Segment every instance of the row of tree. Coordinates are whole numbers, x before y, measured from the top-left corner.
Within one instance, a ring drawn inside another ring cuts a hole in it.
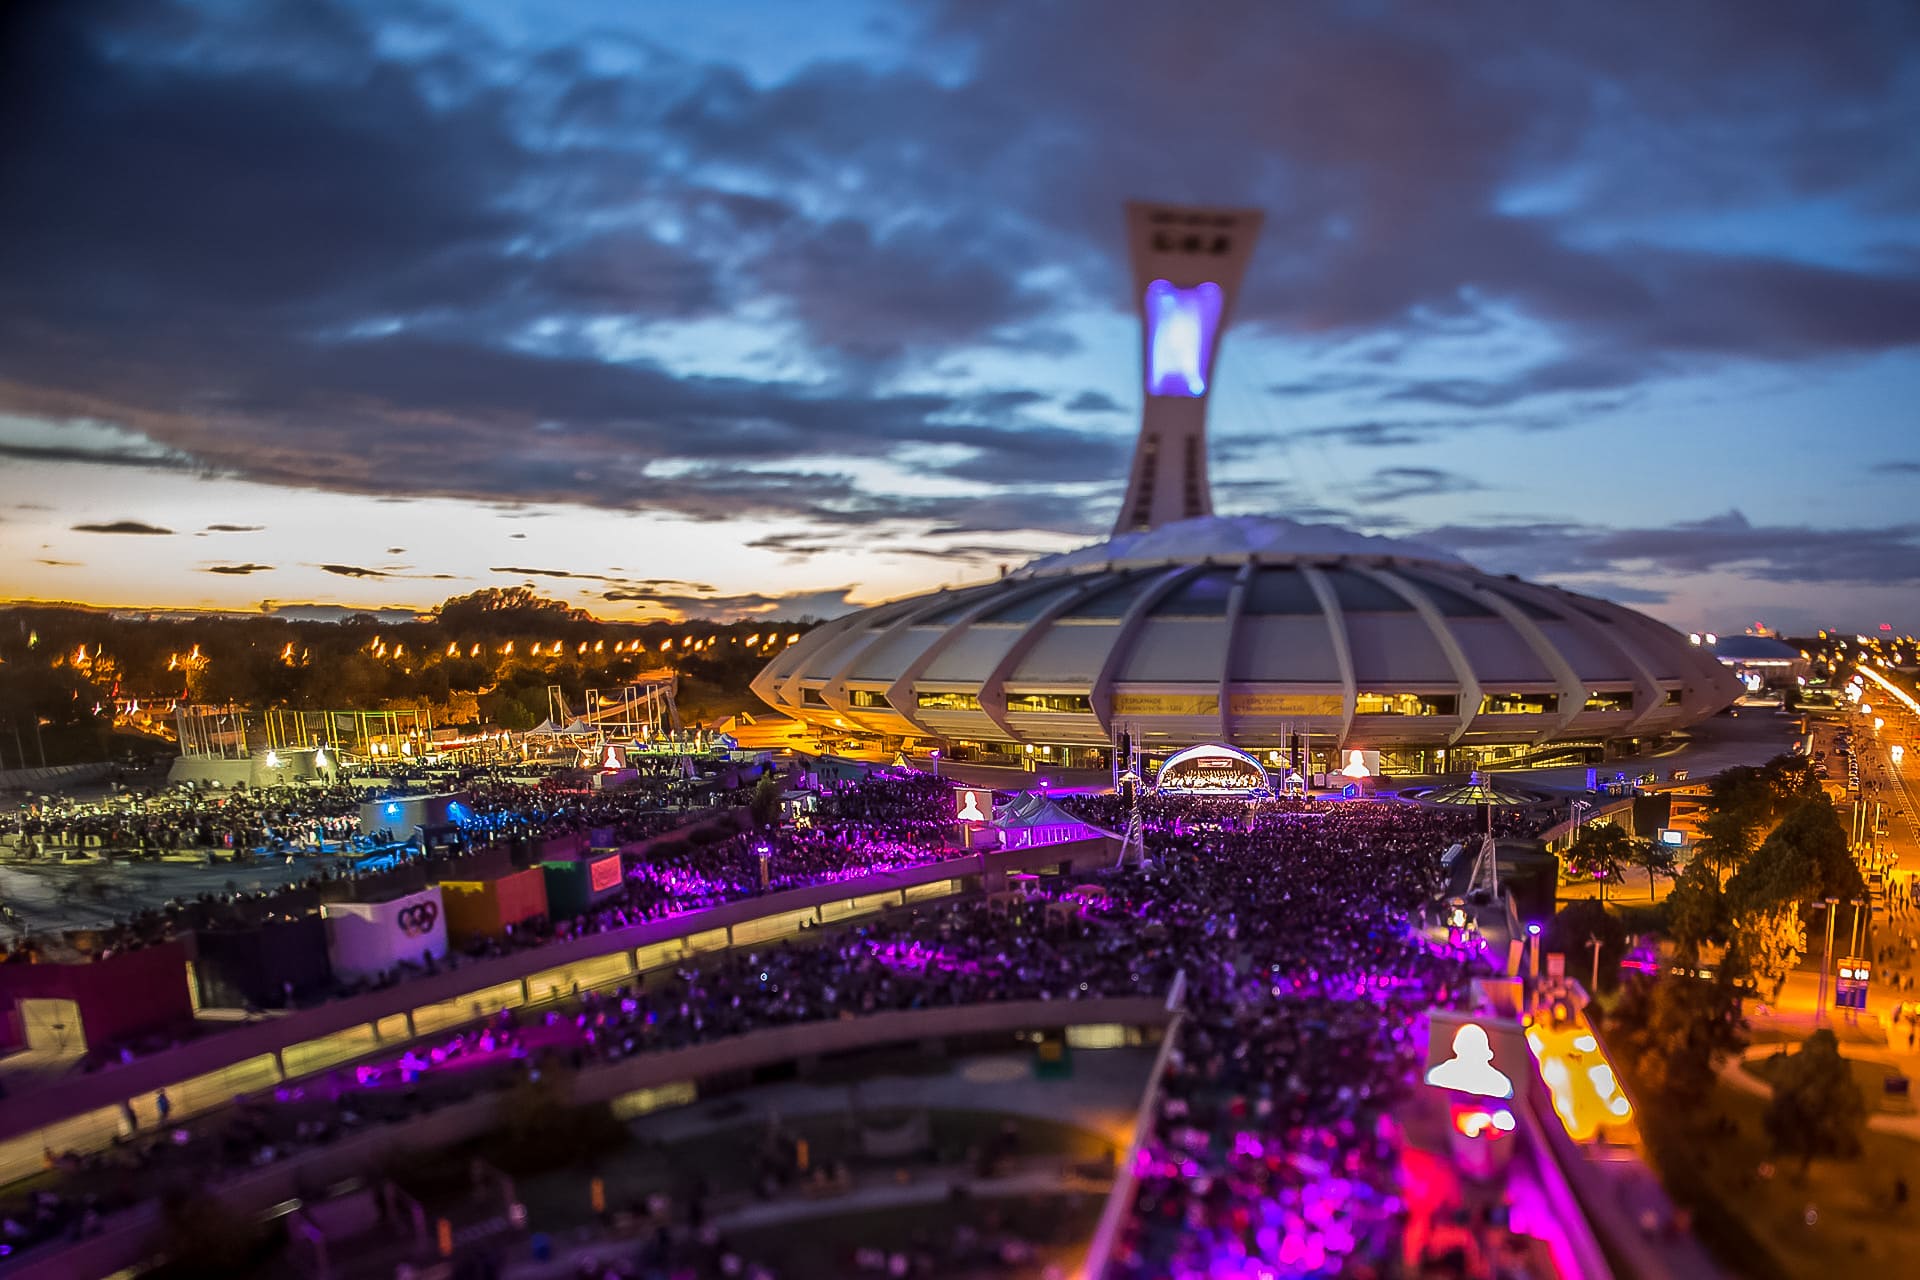
[[[558,683],[575,699],[587,688],[615,689],[644,672],[669,669],[679,674],[682,717],[702,721],[756,706],[747,685],[772,655],[811,622],[608,622],[519,586],[458,596],[413,621],[393,623],[358,614],[336,623],[234,615],[153,619],[57,605],[0,608],[0,761],[8,765],[100,758],[117,700],[172,701],[314,709],[425,708],[441,723],[487,722],[511,729],[529,729],[546,715],[546,687]]]
[[[1695,857],[1677,877],[1668,907],[1675,974],[1627,982],[1609,1017],[1615,1046],[1630,1064],[1639,1087],[1675,1118],[1698,1114],[1715,1085],[1718,1061],[1746,1048],[1742,997],[1759,987],[1776,998],[1787,975],[1804,957],[1810,918],[1819,903],[1863,899],[1866,888],[1848,846],[1846,829],[1805,759],[1783,756],[1762,767],[1732,770],[1715,780]],[[1774,1068],[1764,1128],[1776,1153],[1811,1161],[1815,1156],[1858,1154],[1867,1106],[1831,1031],[1820,1030]]]

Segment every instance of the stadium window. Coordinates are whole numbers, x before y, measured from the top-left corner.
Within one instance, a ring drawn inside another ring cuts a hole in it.
[[[1356,696],[1355,714],[1382,714],[1428,716],[1438,715],[1451,716],[1457,714],[1457,696],[1450,694],[1360,692]]]
[[[1480,714],[1550,714],[1557,711],[1559,695],[1552,693],[1502,693],[1484,695],[1480,710]]]
[[[916,694],[916,706],[922,709],[976,711],[980,709],[978,696],[970,693],[956,692],[920,692]]]
[[[1665,692],[1664,705],[1671,706],[1677,706],[1682,704],[1683,696],[1683,691],[1679,689],[1670,689]]]
[[[1091,698],[1087,695],[1030,693],[1009,695],[1007,701],[1008,713],[1025,714],[1083,714],[1091,712]]]
[[[801,692],[801,700],[803,705],[825,707],[830,705],[825,698],[822,690],[810,688],[803,688]]]
[[[880,691],[857,689],[849,692],[849,699],[852,706],[862,708],[885,708],[889,705]]]
[[[1631,691],[1589,691],[1586,698],[1584,709],[1588,711],[1603,712],[1617,712],[1632,711],[1635,697]]]

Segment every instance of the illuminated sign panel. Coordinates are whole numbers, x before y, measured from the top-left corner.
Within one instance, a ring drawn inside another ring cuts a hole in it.
[[[1145,292],[1145,319],[1147,334],[1147,391],[1149,395],[1197,398],[1207,393],[1206,380],[1225,295],[1218,284],[1208,283],[1182,288],[1162,278],[1149,283]]]
[[[1279,716],[1284,717],[1327,716],[1338,717],[1344,713],[1344,699],[1341,694],[1289,693],[1234,693],[1229,696],[1229,711],[1236,716]]]
[[[1521,1026],[1493,1015],[1478,1015],[1460,1011],[1434,1010],[1428,1015],[1427,1054],[1422,1079],[1430,1086],[1457,1094],[1456,1101],[1472,1098],[1523,1101],[1535,1071],[1534,1059]]]
[[[620,857],[617,855],[589,864],[589,880],[590,888],[593,893],[600,893],[618,887],[622,878],[622,866]]]
[[[1217,716],[1219,712],[1219,699],[1216,695],[1140,694],[1118,694],[1111,701],[1114,715],[1135,716],[1189,715]]]
[[[1171,794],[1195,793],[1210,794],[1244,794],[1269,788],[1270,783],[1264,767],[1247,753],[1222,745],[1201,745],[1178,752],[1163,764],[1156,778],[1156,789]]]
[[[983,825],[991,819],[992,800],[991,792],[980,789],[964,788],[955,791],[956,821]]]

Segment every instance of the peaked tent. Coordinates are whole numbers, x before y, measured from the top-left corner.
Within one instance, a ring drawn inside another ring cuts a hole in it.
[[[1038,793],[1020,793],[996,809],[992,824],[1003,833],[1002,847],[1008,849],[1036,847],[1101,836],[1118,839],[1117,834],[1091,824],[1070,813],[1047,795]]]

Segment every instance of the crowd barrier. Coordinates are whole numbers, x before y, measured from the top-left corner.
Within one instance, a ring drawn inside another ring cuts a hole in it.
[[[991,851],[833,883],[789,890],[452,967],[387,988],[236,1026],[126,1064],[113,1066],[0,1100],[0,1186],[41,1170],[46,1150],[83,1153],[104,1148],[120,1127],[123,1103],[150,1117],[155,1092],[166,1088],[175,1118],[182,1119],[228,1103],[233,1097],[390,1050],[422,1035],[444,1033],[500,1011],[566,999],[577,989],[607,986],[704,952],[779,941],[802,931],[958,893],[971,886],[996,891],[1011,873],[1060,867],[1082,872],[1113,862],[1115,841],[1104,837],[1006,853]]]
[[[609,1102],[640,1089],[731,1074],[815,1056],[904,1044],[1098,1024],[1164,1028],[1172,1017],[1167,999],[1156,997],[1092,998],[1081,1000],[1024,1001],[881,1013],[777,1028],[585,1068],[571,1077],[575,1103]],[[234,1214],[255,1215],[353,1175],[365,1173],[393,1154],[448,1148],[479,1137],[500,1125],[506,1093],[495,1091],[430,1111],[416,1118],[375,1128],[212,1185],[207,1190]],[[96,1235],[79,1242],[37,1250],[7,1267],[7,1280],[62,1280],[107,1275],[139,1265],[161,1246],[165,1224],[157,1206],[148,1203],[107,1218]]]

